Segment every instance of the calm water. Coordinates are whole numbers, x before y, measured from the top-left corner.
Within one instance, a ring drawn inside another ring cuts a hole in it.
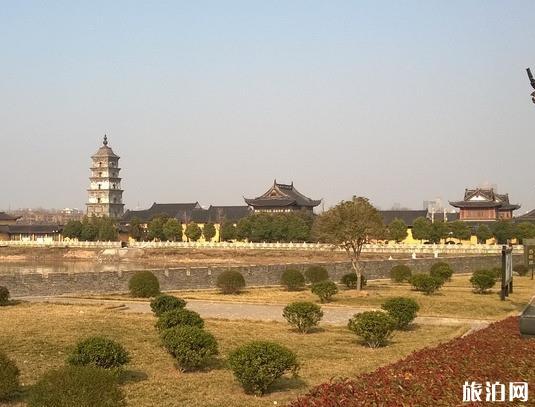
[[[67,273],[90,272],[120,271],[149,269],[155,269],[156,267],[138,263],[117,263],[71,262],[0,262],[0,274],[23,273],[40,273],[44,274],[51,273]]]

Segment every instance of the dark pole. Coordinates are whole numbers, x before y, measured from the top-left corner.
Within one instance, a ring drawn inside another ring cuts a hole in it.
[[[531,86],[535,89],[535,79],[532,74],[530,68],[528,68],[526,69],[528,77],[530,81]],[[532,101],[534,104],[535,102],[535,92],[533,92],[531,93]]]

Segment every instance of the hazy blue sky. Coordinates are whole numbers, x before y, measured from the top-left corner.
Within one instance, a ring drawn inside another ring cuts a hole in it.
[[[33,207],[84,207],[91,155],[100,146],[104,132],[108,134],[111,146],[121,158],[125,206],[131,209],[157,202],[199,201],[203,204],[243,204],[242,196],[254,197],[264,192],[273,181],[291,182],[312,198],[325,198],[326,207],[355,194],[369,197],[378,206],[387,209],[395,202],[407,207],[420,208],[423,200],[441,196],[446,200],[460,199],[465,189],[488,180],[523,206],[519,214],[535,207],[535,112],[525,68],[535,65],[535,1],[284,1],[200,1],[140,2],[128,1],[54,2],[2,1],[0,11],[0,138],[2,181],[0,208]]]

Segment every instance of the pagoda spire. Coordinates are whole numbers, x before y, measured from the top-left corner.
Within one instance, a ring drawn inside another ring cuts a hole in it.
[[[105,133],[103,141],[103,145],[106,146],[108,145],[107,135]]]

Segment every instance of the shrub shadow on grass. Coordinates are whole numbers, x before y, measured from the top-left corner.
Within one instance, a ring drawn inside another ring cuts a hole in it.
[[[297,376],[295,377],[285,377],[283,376],[275,381],[269,388],[266,394],[270,394],[280,392],[284,392],[290,390],[299,389],[307,386],[307,383],[301,378]]]
[[[399,331],[404,332],[413,332],[419,330],[421,327],[421,325],[416,323],[410,323],[406,328],[400,329],[399,330]]]
[[[213,370],[224,370],[228,368],[226,360],[222,358],[212,357],[214,358],[209,359],[206,364],[199,372],[207,372]]]
[[[28,303],[28,301],[16,300],[8,300],[7,302],[0,304],[0,307],[4,307],[13,306],[19,305],[23,303]]]
[[[143,381],[148,380],[148,376],[145,372],[136,370],[124,370],[118,373],[118,381],[120,384],[133,383],[137,383]]]
[[[321,327],[312,327],[306,332],[300,332],[298,329],[294,328],[290,328],[289,331],[290,332],[293,334],[306,335],[313,334],[317,334],[325,332],[325,329]]]

